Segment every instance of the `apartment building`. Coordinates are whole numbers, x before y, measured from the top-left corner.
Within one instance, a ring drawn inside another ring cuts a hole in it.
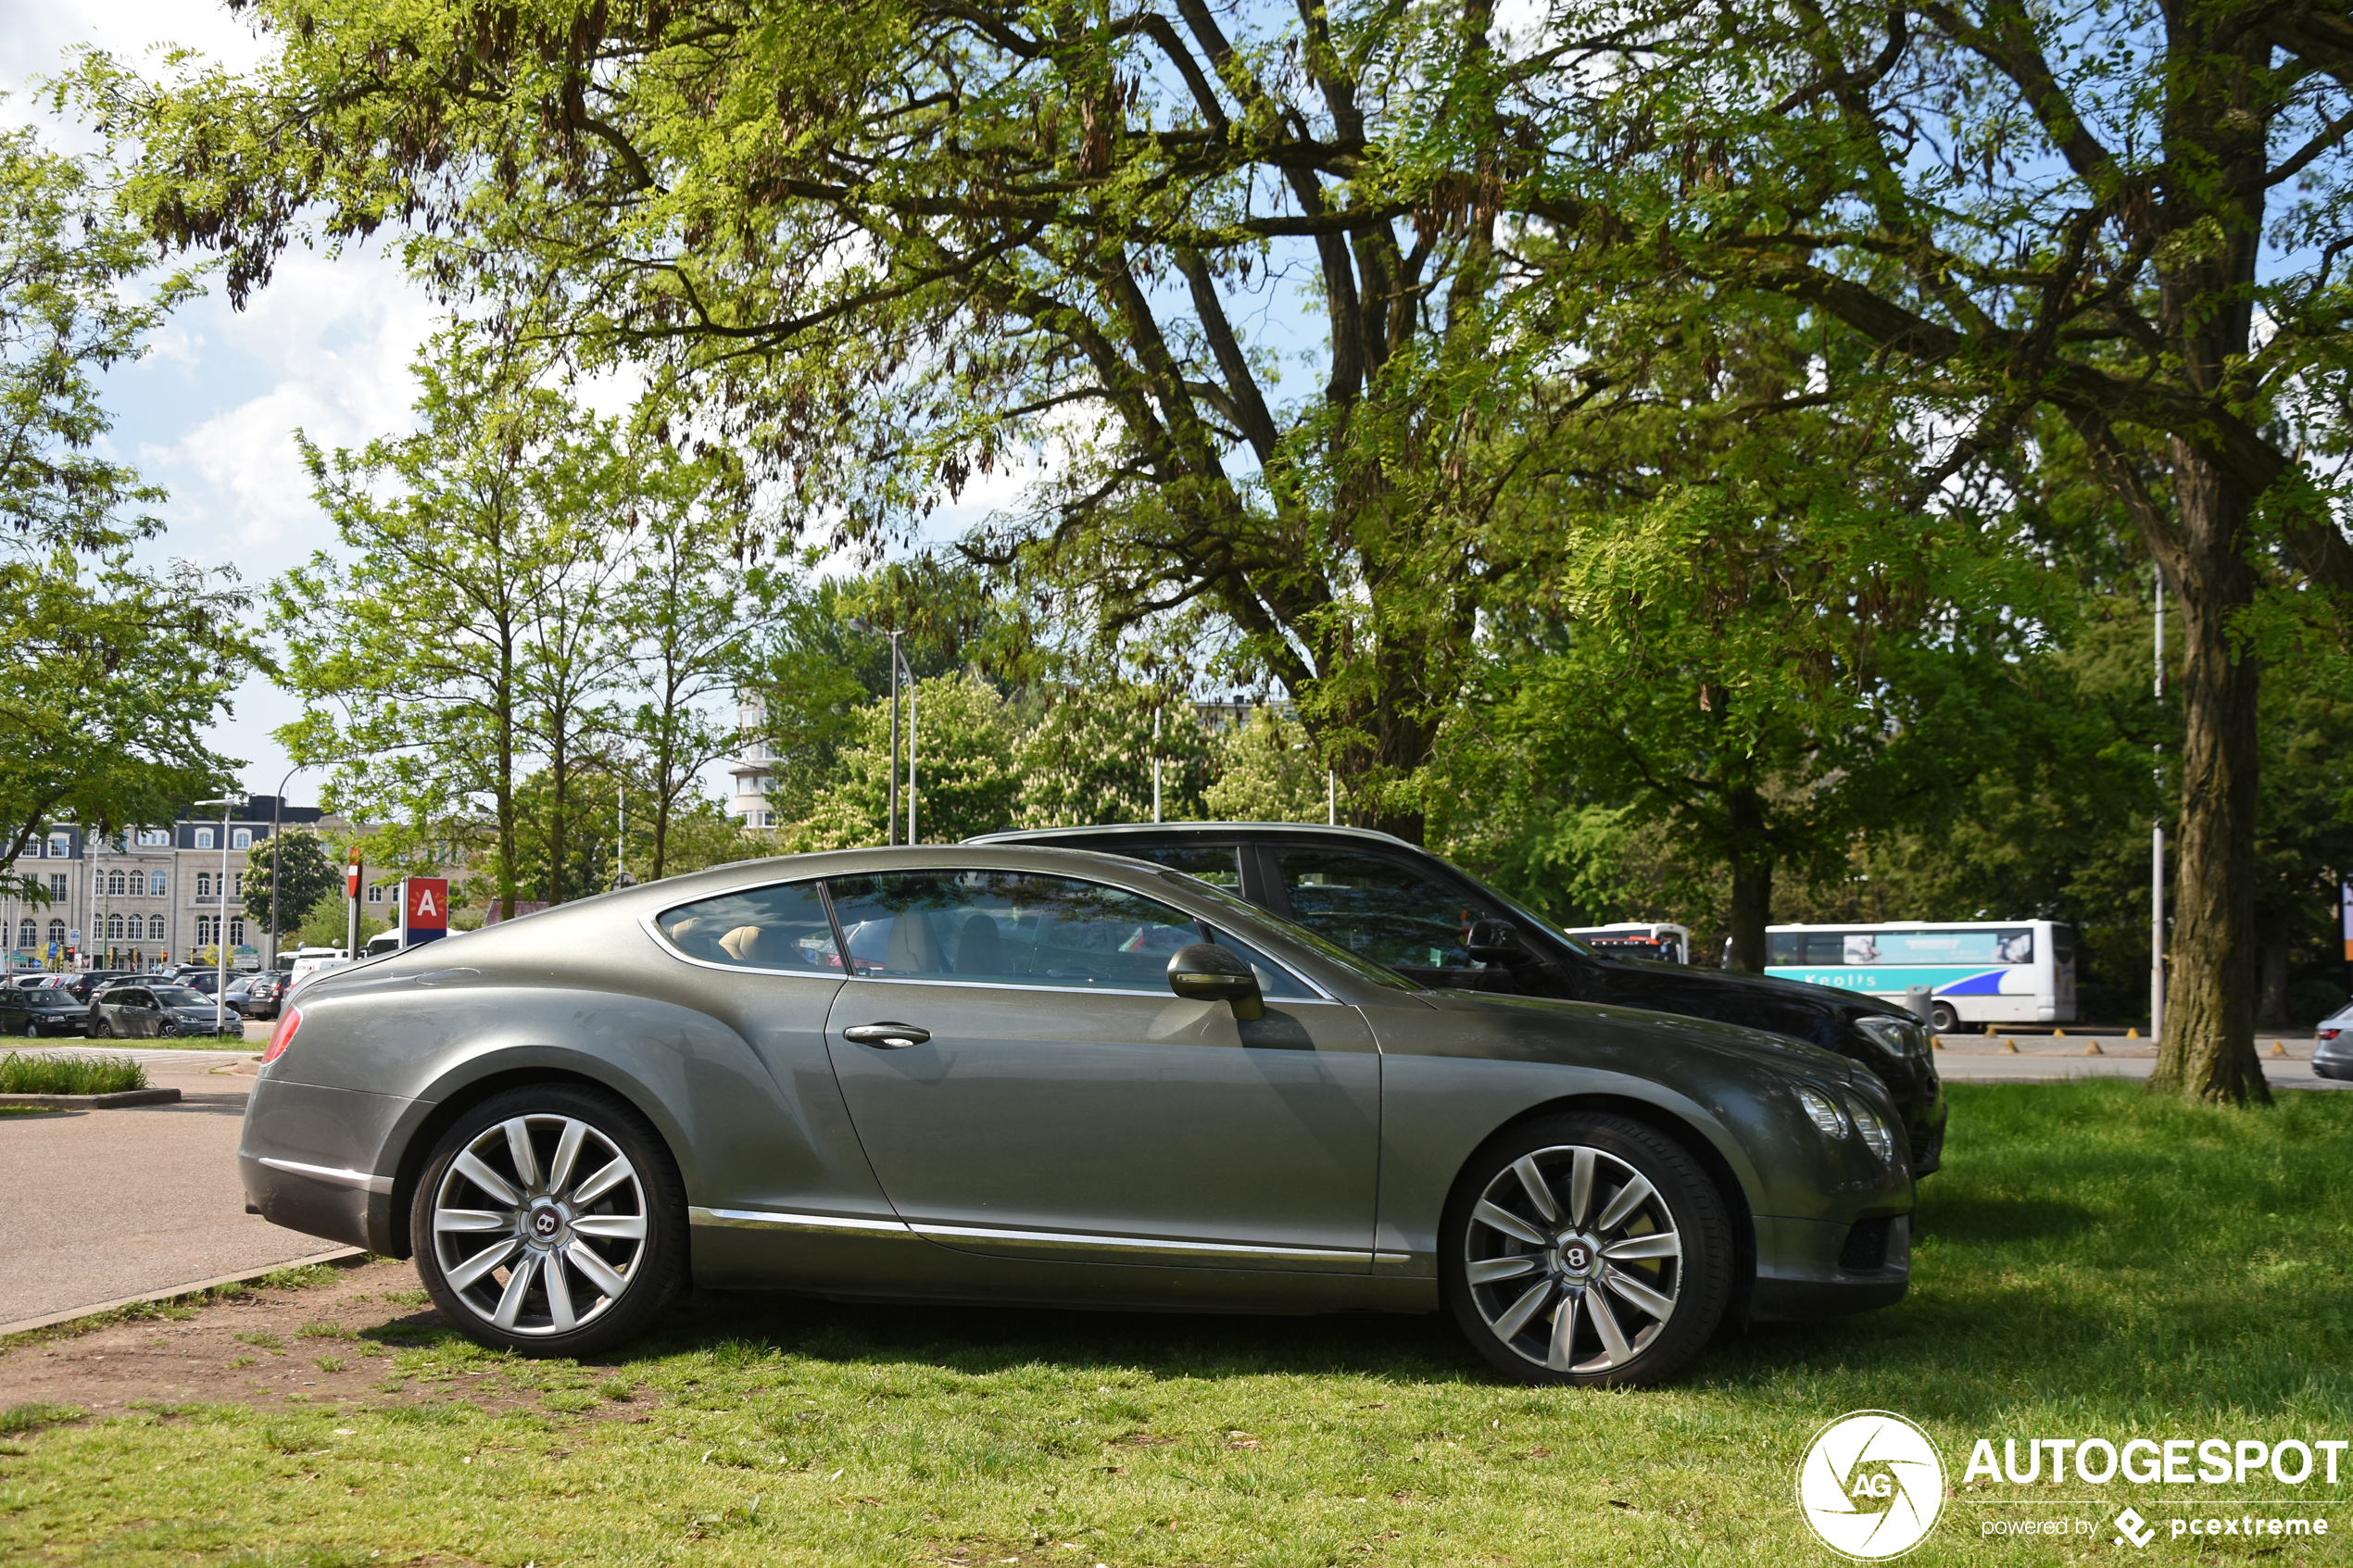
[[[42,905],[12,896],[0,898],[0,937],[10,970],[58,967],[147,970],[183,960],[225,936],[236,965],[257,964],[266,910],[250,919],[242,900],[245,871],[255,854],[265,855],[273,826],[346,827],[318,807],[292,805],[270,796],[253,796],[224,823],[220,817],[184,817],[166,826],[141,826],[104,840],[70,823],[55,824],[9,868],[19,876],[36,877],[50,896]],[[381,884],[369,887],[372,912],[380,912],[387,893]]]

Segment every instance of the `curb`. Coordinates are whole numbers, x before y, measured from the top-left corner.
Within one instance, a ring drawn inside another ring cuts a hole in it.
[[[368,1257],[362,1248],[344,1248],[262,1266],[235,1273],[176,1286],[161,1290],[70,1309],[63,1311],[0,1324],[0,1336],[36,1330],[136,1305],[168,1301],[234,1284],[246,1284],[281,1270],[318,1263],[329,1263]]]
[[[114,1109],[177,1102],[182,1098],[180,1088],[151,1088],[94,1095],[0,1094],[0,1105],[30,1106],[63,1110]]]

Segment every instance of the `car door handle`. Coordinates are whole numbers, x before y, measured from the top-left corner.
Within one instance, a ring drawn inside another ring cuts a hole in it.
[[[843,1037],[849,1042],[887,1049],[903,1048],[929,1041],[929,1031],[912,1025],[887,1022],[878,1023],[845,1027],[842,1031]]]

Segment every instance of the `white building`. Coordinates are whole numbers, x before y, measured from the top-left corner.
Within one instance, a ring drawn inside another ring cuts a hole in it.
[[[777,826],[768,796],[775,784],[773,754],[764,734],[764,706],[759,698],[749,696],[739,697],[738,721],[741,746],[737,756],[727,768],[734,784],[728,809],[729,814],[741,827],[768,828]]]

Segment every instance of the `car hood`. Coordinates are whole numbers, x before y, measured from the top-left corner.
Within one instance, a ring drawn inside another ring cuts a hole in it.
[[[1422,998],[1442,1010],[1508,1011],[1526,1019],[1531,1012],[1556,1023],[1559,1059],[1573,1064],[1578,1059],[1577,1025],[1589,1019],[1641,1023],[1655,1031],[1661,1048],[1694,1051],[1732,1058],[1776,1073],[1851,1085],[1869,1078],[1868,1073],[1843,1055],[1782,1034],[1683,1014],[1655,1011],[1629,1006],[1569,1001],[1498,993],[1440,990],[1422,993]],[[1554,1034],[1539,1023],[1541,1035]]]

